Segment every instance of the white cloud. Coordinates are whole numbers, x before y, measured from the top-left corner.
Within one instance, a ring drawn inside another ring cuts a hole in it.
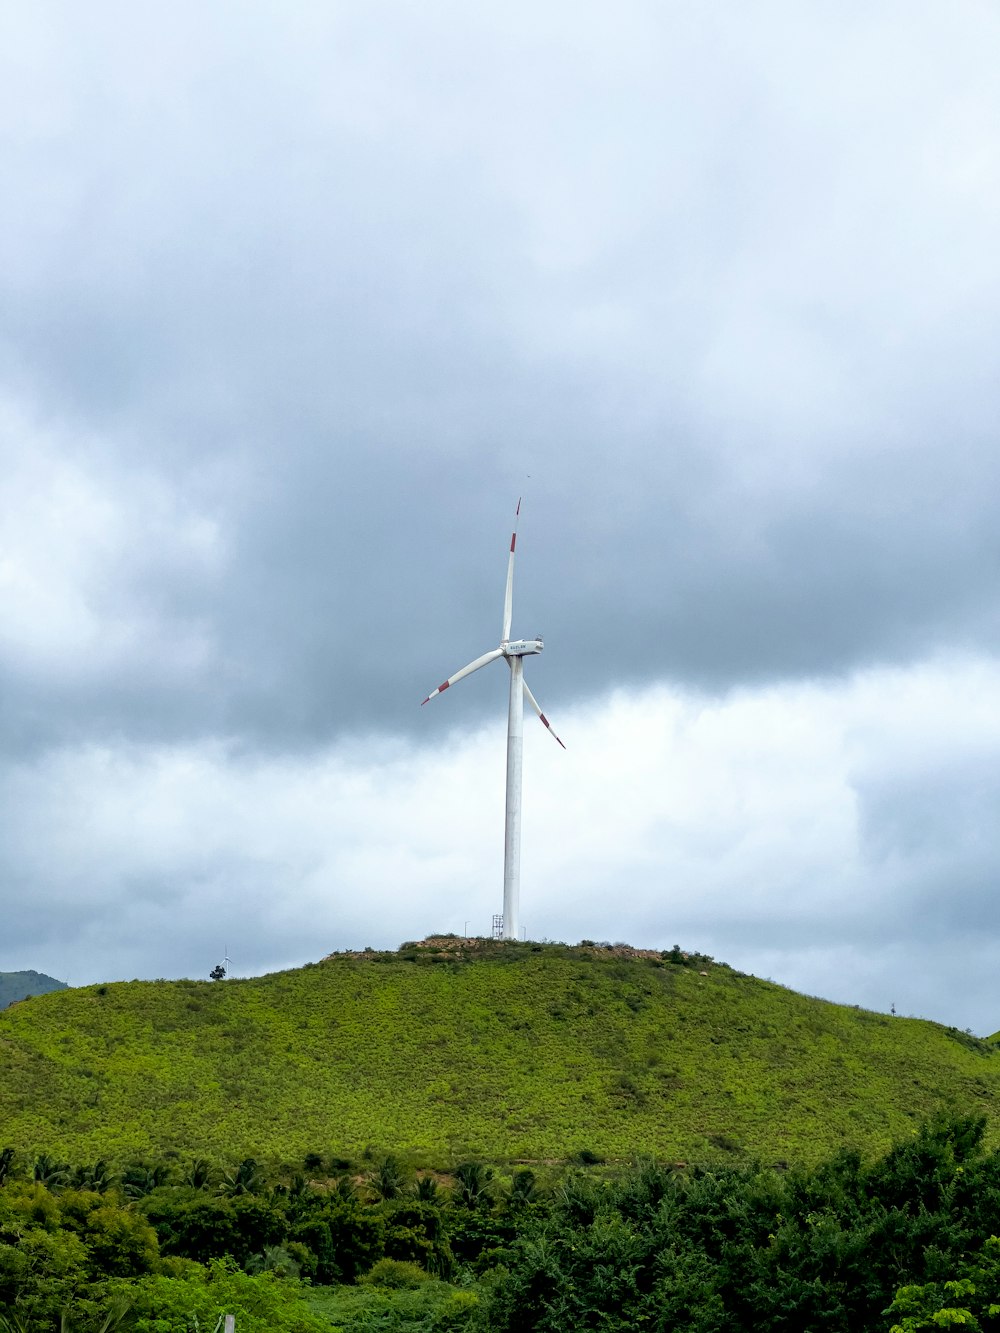
[[[558,719],[569,750],[559,750],[539,727],[526,735],[522,916],[533,937],[625,939],[646,946],[701,948],[738,967],[846,1002],[898,1006],[984,1029],[994,1026],[989,971],[953,976],[952,943],[927,939],[914,915],[928,911],[928,895],[952,895],[952,909],[974,921],[981,960],[1000,944],[1000,916],[990,898],[999,863],[994,849],[967,874],[967,826],[956,826],[929,849],[919,840],[897,845],[890,860],[872,853],[873,782],[904,785],[938,775],[935,801],[966,801],[969,759],[1000,760],[1000,663],[954,659],[859,675],[848,682],[739,691],[715,701],[658,688],[589,702]],[[254,971],[310,960],[338,947],[387,946],[439,929],[485,931],[500,904],[504,739],[499,698],[496,722],[469,735],[446,734],[425,751],[382,740],[370,758],[359,744],[305,757],[246,756],[235,746],[86,748],[6,770],[5,793],[12,873],[35,885],[25,929],[33,950],[3,964],[71,971],[74,981],[123,974],[204,974],[227,944],[239,970]],[[429,733],[449,727],[445,702],[426,720]],[[77,931],[83,929],[89,961],[82,976]],[[928,948],[940,951],[941,966],[924,973]]]

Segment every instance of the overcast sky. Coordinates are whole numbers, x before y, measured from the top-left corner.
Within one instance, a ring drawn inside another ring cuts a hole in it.
[[[486,933],[501,906],[507,673],[497,662],[421,709],[427,691],[499,640],[510,520],[522,493],[513,632],[546,636],[526,676],[568,750],[526,718],[522,921],[531,937],[691,948],[809,993],[991,1032],[1000,1029],[1000,80],[1000,14],[984,0],[763,0],[547,0],[174,2],[40,0],[2,8],[0,59],[0,970],[34,968],[68,980],[205,975],[227,950],[239,975],[446,931]]]

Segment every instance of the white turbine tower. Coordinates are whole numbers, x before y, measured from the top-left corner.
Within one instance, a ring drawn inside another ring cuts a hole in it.
[[[450,677],[423,700],[422,706],[460,680],[501,656],[506,660],[511,672],[508,719],[503,913],[502,918],[502,936],[508,939],[518,938],[523,730],[523,699],[527,699],[542,722],[562,748],[566,748],[549,723],[523,678],[523,660],[525,656],[540,653],[544,647],[542,639],[511,640],[512,600],[517,521],[520,505],[519,498],[515,514],[515,524],[511,539],[504,603],[502,633],[499,646],[478,658]]]

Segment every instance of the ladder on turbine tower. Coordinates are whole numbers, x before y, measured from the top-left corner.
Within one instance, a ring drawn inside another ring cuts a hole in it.
[[[493,914],[492,919],[492,937],[495,939],[503,939],[503,914]]]

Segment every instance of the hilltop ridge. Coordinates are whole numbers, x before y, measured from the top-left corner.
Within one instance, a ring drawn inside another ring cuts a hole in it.
[[[548,941],[514,941],[492,937],[444,934],[428,936],[420,940],[404,942],[395,952],[372,949],[336,951],[324,956],[321,963],[340,958],[370,959],[374,957],[402,957],[414,962],[417,952],[429,956],[444,954],[462,960],[481,959],[528,952],[559,951],[562,956],[635,958],[681,962],[697,961],[714,962],[709,956],[681,951],[678,946],[669,951],[637,948],[622,942],[615,943],[584,940],[574,946]]]

